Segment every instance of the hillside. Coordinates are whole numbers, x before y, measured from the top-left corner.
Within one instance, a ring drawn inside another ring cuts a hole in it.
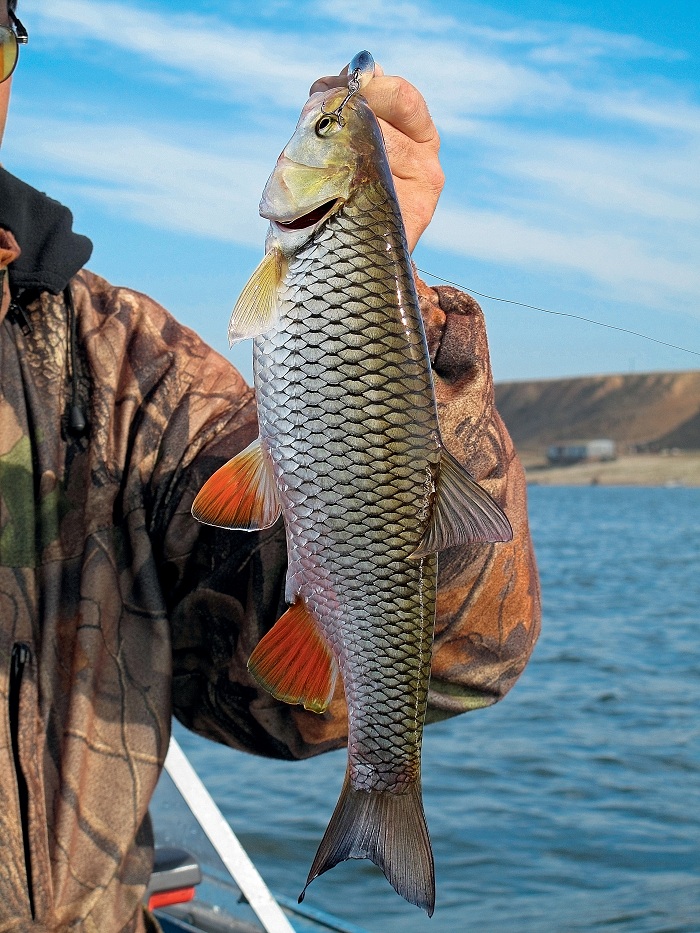
[[[676,448],[683,450],[700,450],[700,371],[615,375],[496,384],[496,397],[498,409],[521,453],[542,453],[552,442],[578,439],[610,438],[616,441],[621,452],[635,446],[653,450]]]

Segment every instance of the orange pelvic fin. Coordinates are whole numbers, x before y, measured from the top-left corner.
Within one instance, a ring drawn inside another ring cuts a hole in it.
[[[424,814],[419,783],[408,785],[404,793],[396,794],[385,791],[361,790],[354,789],[347,771],[339,799],[313,862],[306,884],[299,898],[301,903],[308,886],[314,879],[344,860],[366,858],[372,860],[383,872],[396,891],[409,902],[424,909],[432,917],[435,903],[435,885],[433,856]]]
[[[508,519],[496,502],[491,497],[458,462],[447,450],[443,447],[430,522],[420,543],[411,556],[417,559],[459,544],[504,542],[513,538],[512,528]]]
[[[258,438],[247,448],[216,471],[204,485],[194,500],[192,511],[193,516],[201,522],[219,527],[253,531],[271,526],[277,519],[281,511],[277,495],[273,472]]]
[[[329,646],[303,601],[299,599],[282,616],[273,627],[261,640],[252,653],[248,663],[248,668],[261,685],[278,699],[291,704],[302,704],[306,709],[319,713],[326,709],[332,698],[338,672],[338,666]]]
[[[283,277],[286,266],[286,259],[277,247],[268,251],[247,282],[233,309],[228,330],[229,342],[231,346],[241,340],[259,336],[272,328],[277,319],[277,298],[278,288]]]

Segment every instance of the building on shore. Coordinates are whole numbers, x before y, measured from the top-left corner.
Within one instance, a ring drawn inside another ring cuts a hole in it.
[[[617,456],[616,443],[610,439],[594,439],[590,440],[577,440],[553,443],[547,447],[547,458],[550,464],[557,465],[562,465],[586,462],[602,462],[615,460]]]

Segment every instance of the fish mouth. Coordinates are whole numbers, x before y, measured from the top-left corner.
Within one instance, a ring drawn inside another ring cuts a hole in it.
[[[341,199],[334,199],[321,205],[309,212],[299,217],[287,222],[283,222],[279,220],[272,221],[283,230],[303,230],[315,226],[332,213],[341,205]]]

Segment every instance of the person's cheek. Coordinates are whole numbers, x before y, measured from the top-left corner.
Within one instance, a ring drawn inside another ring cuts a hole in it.
[[[0,144],[1,146],[7,116],[7,112],[9,104],[11,86],[12,82],[12,78],[11,78],[0,84]]]

